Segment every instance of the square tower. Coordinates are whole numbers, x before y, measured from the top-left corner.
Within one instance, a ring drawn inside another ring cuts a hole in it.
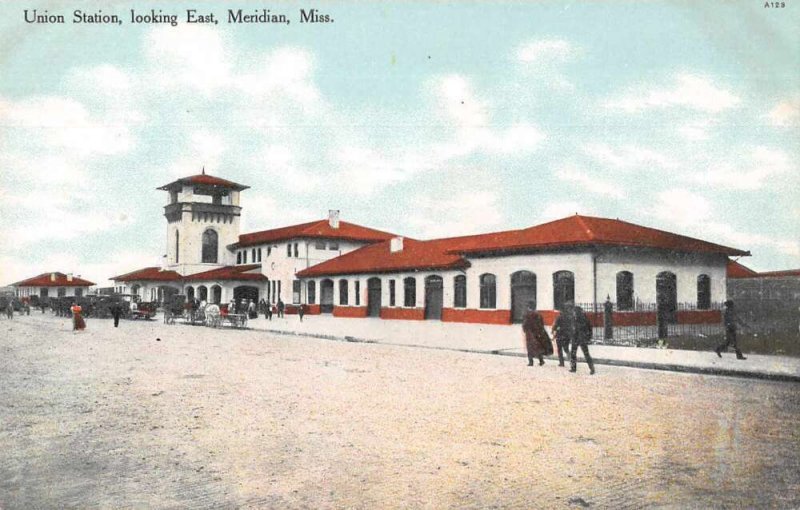
[[[169,192],[169,201],[165,208],[164,214],[167,220],[167,257],[166,268],[184,275],[207,270],[231,263],[227,246],[237,242],[239,238],[241,208],[239,204],[240,192],[249,187],[206,174],[204,170],[202,174],[182,178],[158,188]]]

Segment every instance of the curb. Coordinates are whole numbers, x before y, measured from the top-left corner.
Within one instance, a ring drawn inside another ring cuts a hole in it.
[[[629,361],[605,358],[593,358],[594,364],[599,365],[616,366],[649,370],[655,370],[706,375],[722,376],[785,382],[800,383],[800,374],[796,375],[731,369],[712,367],[703,367],[647,362]],[[496,349],[492,350],[446,347],[384,341],[359,338],[351,336],[339,336],[270,329],[252,328],[255,330],[288,336],[305,337],[341,342],[375,344],[402,347],[470,353],[517,357],[526,358],[525,353],[509,352],[502,352],[506,349]],[[582,359],[579,363],[586,363]],[[547,357],[552,360],[556,358]]]

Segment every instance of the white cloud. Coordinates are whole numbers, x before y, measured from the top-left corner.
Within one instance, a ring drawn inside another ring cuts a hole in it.
[[[574,57],[577,53],[577,49],[568,41],[561,39],[543,39],[525,43],[518,47],[517,52],[517,59],[521,62],[530,64],[546,62],[555,60],[560,61],[565,61]]]
[[[590,175],[584,170],[570,165],[565,165],[555,172],[556,177],[563,181],[575,183],[582,189],[591,193],[620,199],[625,197],[625,192],[622,186],[602,179],[596,176]]]
[[[712,206],[708,200],[698,194],[684,189],[674,188],[660,192],[656,196],[656,201],[649,212],[660,219],[669,223],[676,224],[682,228],[697,225],[712,218]]]
[[[660,153],[647,148],[640,147],[632,145],[625,145],[618,147],[611,147],[610,145],[601,143],[590,143],[584,147],[584,151],[598,161],[607,166],[623,170],[639,169],[643,167],[650,168],[654,166],[666,169],[673,168],[677,165],[672,159]]]
[[[710,119],[706,119],[702,120],[697,120],[686,123],[677,129],[679,135],[685,139],[691,141],[704,141],[710,139],[709,130],[714,124]]]
[[[280,145],[271,145],[264,147],[261,156],[265,173],[270,176],[271,180],[280,182],[285,189],[295,192],[308,192],[317,188],[321,183],[321,179],[317,176],[308,171],[302,169],[296,164],[293,152],[289,147]]]
[[[796,169],[790,158],[784,151],[763,146],[758,146],[749,149],[742,154],[739,150],[726,160],[714,159],[708,164],[705,170],[689,176],[687,180],[722,188],[745,190],[757,190],[768,184],[773,177],[790,174]]]
[[[612,109],[618,109],[632,113],[648,109],[676,107],[709,113],[718,113],[738,106],[741,102],[740,98],[728,90],[717,86],[707,77],[689,74],[679,74],[674,78],[675,84],[670,88],[632,91],[626,95],[605,102],[604,107]]]
[[[789,99],[780,102],[773,107],[768,114],[768,118],[773,125],[781,127],[791,127],[800,125],[800,97]]]
[[[523,73],[527,75],[533,83],[569,90],[574,88],[573,84],[566,78],[562,71],[563,66],[570,61],[574,60],[582,51],[567,40],[559,39],[541,39],[525,42],[516,49],[516,59]]]
[[[585,204],[574,201],[564,201],[562,202],[549,202],[542,210],[539,219],[540,222],[545,222],[564,218],[576,214],[588,215],[592,214],[590,207]]]
[[[419,198],[414,205],[412,214],[409,218],[409,225],[416,231],[426,238],[450,237],[460,235],[483,233],[497,229],[502,226],[504,218],[500,210],[498,197],[496,193],[483,190],[468,190],[446,198],[438,196],[434,198],[427,197]]]

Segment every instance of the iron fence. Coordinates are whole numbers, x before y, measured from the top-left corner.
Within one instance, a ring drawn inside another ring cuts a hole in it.
[[[629,307],[620,310],[615,303],[607,301],[599,303],[576,303],[585,311],[593,326],[593,342],[600,344],[634,346],[655,345],[661,340],[677,337],[692,337],[703,338],[723,334],[722,319],[723,302],[712,302],[709,307],[699,308],[696,303],[680,303],[666,304],[635,302]]]

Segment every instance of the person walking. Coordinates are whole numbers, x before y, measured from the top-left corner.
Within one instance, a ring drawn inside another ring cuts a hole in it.
[[[122,305],[118,302],[114,302],[111,307],[111,314],[114,320],[114,327],[116,328],[118,327],[120,318],[122,314]]]
[[[13,305],[11,301],[9,299],[5,308],[5,312],[7,316],[8,319],[13,319],[13,314],[14,312]]]
[[[723,323],[725,334],[725,342],[719,345],[715,350],[717,356],[721,358],[721,352],[728,349],[731,344],[735,351],[737,359],[743,360],[747,359],[738,347],[737,332],[737,325],[745,326],[736,314],[733,300],[728,300],[724,302]]]
[[[302,304],[300,304],[298,308],[298,315],[301,323],[303,320],[303,319],[305,312],[304,305]]]
[[[283,319],[284,315],[285,303],[279,298],[277,305],[278,309],[278,317]]]
[[[83,331],[86,326],[85,322],[82,316],[82,307],[76,303],[74,301],[70,310],[72,312],[73,324],[73,331]]]
[[[248,317],[249,319],[253,319],[257,318],[258,314],[257,314],[255,301],[251,300],[248,300]]]
[[[579,346],[589,367],[591,375],[595,374],[594,364],[589,352],[588,345],[591,341],[592,337],[592,325],[582,308],[572,305],[572,312],[575,335],[571,343],[570,356],[570,372],[576,372],[577,366],[577,350]]]
[[[564,357],[569,355],[569,344],[573,341],[575,334],[575,323],[571,308],[571,302],[567,302],[557,318],[553,326],[553,334],[556,340],[556,346],[558,357],[560,367],[564,367]]]
[[[544,364],[543,356],[553,354],[553,349],[552,342],[544,327],[543,318],[535,311],[535,302],[531,301],[527,303],[527,311],[523,319],[522,328],[525,335],[528,361],[528,366],[533,366],[533,359],[538,358],[540,366]]]

